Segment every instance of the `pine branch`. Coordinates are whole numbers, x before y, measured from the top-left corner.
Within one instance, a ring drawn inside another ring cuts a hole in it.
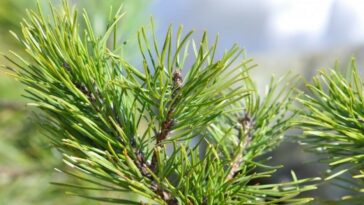
[[[167,113],[167,116],[164,122],[162,123],[160,132],[158,134],[156,137],[156,144],[159,146],[163,140],[165,140],[171,129],[174,123],[173,115],[175,110],[176,105],[178,102],[178,98],[175,97],[179,94],[180,88],[181,90],[183,79],[182,81],[182,76],[181,72],[177,70],[178,71],[174,71],[173,76],[173,82],[172,93],[171,98],[172,96],[173,101],[171,104]]]
[[[172,92],[171,96],[173,101],[169,107],[166,117],[166,119],[162,122],[160,130],[156,136],[156,146],[160,148],[162,141],[166,139],[168,135],[171,131],[175,121],[175,119],[173,119],[173,115],[175,110],[175,107],[179,100],[175,97],[179,94],[179,92],[182,86],[182,79],[181,72],[177,70],[178,71],[174,71],[173,76],[173,83]],[[157,157],[155,152],[154,152],[151,164],[151,170],[156,170],[157,162]]]
[[[156,148],[154,149],[159,149],[161,146],[162,141],[166,139],[168,135],[171,131],[174,121],[173,116],[176,104],[178,100],[174,98],[177,96],[182,85],[182,75],[180,71],[176,70],[173,74],[173,82],[172,93],[171,97],[175,100],[171,103],[169,110],[168,110],[166,119],[163,122],[160,130],[156,136]],[[177,199],[172,197],[171,194],[162,189],[157,183],[158,182],[153,181],[152,189],[157,193],[166,201],[168,205],[178,205],[178,203]],[[156,172],[158,164],[157,155],[156,151],[154,151],[152,159],[150,166],[150,169],[154,172]]]
[[[13,52],[15,59],[8,57],[15,65],[15,76],[26,86],[27,97],[45,114],[44,126],[56,147],[63,153],[65,163],[73,169],[66,173],[87,182],[100,189],[120,193],[131,192],[141,197],[133,199],[78,195],[102,201],[126,204],[230,204],[252,204],[305,203],[311,198],[296,198],[297,194],[316,188],[310,184],[316,179],[299,179],[292,173],[292,182],[273,184],[251,185],[251,180],[270,177],[277,168],[267,166],[255,159],[277,146],[286,130],[290,128],[293,115],[287,111],[293,99],[291,91],[277,90],[278,85],[272,80],[265,98],[261,100],[248,74],[251,60],[244,59],[244,51],[235,45],[220,57],[216,59],[217,37],[211,45],[205,32],[198,43],[190,39],[193,31],[184,34],[181,26],[175,34],[170,27],[160,48],[153,29],[150,37],[143,27],[138,33],[138,43],[141,56],[141,67],[134,67],[125,57],[108,48],[108,42],[115,37],[117,25],[123,15],[119,9],[103,36],[96,36],[86,12],[81,23],[75,10],[73,12],[64,0],[62,11],[58,12],[51,5],[52,19],[45,18],[40,7],[37,12],[29,11],[28,20],[23,22],[23,37],[16,37],[26,50],[31,60],[27,60]],[[185,65],[189,53],[194,54],[189,57],[192,66]],[[80,24],[86,25],[86,32],[80,32]],[[257,167],[265,168],[263,172],[256,172]],[[241,128],[235,130],[237,121]]]
[[[297,123],[303,130],[303,135],[299,138],[302,142],[309,150],[320,154],[324,153],[329,155],[322,160],[328,163],[334,171],[330,170],[331,174],[325,179],[337,178],[345,172],[351,172],[353,176],[356,180],[360,180],[364,175],[364,151],[362,150],[364,125],[362,120],[364,116],[361,110],[363,110],[364,94],[363,92],[364,88],[363,82],[360,76],[354,59],[350,62],[348,70],[342,71],[337,67],[329,71],[321,70],[318,75],[313,78],[313,82],[306,85],[309,91],[299,99],[305,109],[301,113],[300,117]],[[350,183],[350,186],[355,187],[356,191],[363,191],[363,181],[360,181],[359,186],[355,183]]]

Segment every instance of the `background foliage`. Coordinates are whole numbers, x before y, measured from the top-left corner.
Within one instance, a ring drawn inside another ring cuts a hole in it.
[[[68,181],[68,177],[53,171],[55,167],[63,166],[61,161],[62,157],[60,153],[50,147],[49,139],[40,132],[37,118],[35,117],[36,111],[25,106],[26,101],[22,96],[24,87],[12,79],[1,72],[0,77],[0,161],[0,204],[14,205],[43,204],[99,204],[92,200],[82,199],[78,197],[65,197],[64,189],[50,184],[53,181]],[[8,52],[10,49],[21,53],[20,44],[10,35],[9,30],[16,32],[20,32],[20,23],[26,14],[26,9],[32,9],[36,8],[36,1],[20,0],[5,0],[0,2],[0,46],[1,52]],[[79,9],[84,8],[93,12],[93,21],[96,22],[94,26],[98,28],[98,32],[105,30],[108,17],[108,12],[111,6],[118,8],[124,1],[112,0],[100,1],[92,0],[90,1],[74,1]],[[128,1],[124,6],[128,11],[128,15],[122,29],[132,32],[141,24],[146,14],[147,2],[141,0],[137,1]],[[39,1],[46,8],[49,1]],[[2,57],[1,64],[9,64]],[[123,36],[124,40],[127,40],[128,36]],[[53,3],[57,4],[58,0]]]
[[[321,154],[322,160],[330,165],[331,169],[327,170],[327,174],[326,181],[337,177],[337,180],[332,183],[353,192],[354,198],[350,203],[358,203],[363,198],[363,194],[357,194],[364,191],[364,181],[362,180],[364,176],[363,144],[364,140],[363,129],[363,109],[364,101],[363,82],[356,64],[354,58],[349,64],[347,68],[343,69],[338,66],[330,70],[321,70],[313,79],[312,83],[307,84],[308,92],[299,99],[305,109],[301,112],[301,116],[298,120],[298,124],[303,130],[303,135],[300,140],[311,151]],[[349,195],[341,198],[349,201],[353,197]],[[345,173],[350,173],[351,179],[342,175]]]

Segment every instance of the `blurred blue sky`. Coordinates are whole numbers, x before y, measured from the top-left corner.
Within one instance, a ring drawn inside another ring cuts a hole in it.
[[[244,0],[175,0],[171,1],[161,0],[155,0],[152,4],[152,14],[158,23],[159,32],[164,32],[169,24],[177,25],[182,24],[188,29],[194,29],[198,32],[208,30],[211,36],[219,32],[221,47],[228,48],[232,43],[237,43],[246,48],[250,54],[257,54],[277,52],[279,53],[294,52],[298,53],[302,52],[319,50],[332,49],[339,47],[352,46],[359,45],[364,42],[364,1],[360,0]]]

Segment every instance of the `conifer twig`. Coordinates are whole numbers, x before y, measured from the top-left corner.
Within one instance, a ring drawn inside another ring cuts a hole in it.
[[[156,147],[160,147],[163,140],[165,140],[170,132],[175,122],[173,118],[174,111],[175,109],[176,103],[178,103],[178,99],[174,99],[180,90],[183,82],[181,73],[179,70],[175,70],[173,74],[173,80],[172,93],[171,98],[172,96],[172,102],[169,108],[166,118],[162,123],[160,130],[157,134],[155,138],[156,138]],[[151,170],[155,171],[157,162],[157,157],[155,151],[152,158],[151,166]]]
[[[178,103],[178,99],[175,99],[176,96],[180,90],[183,82],[181,73],[179,70],[175,70],[173,74],[173,82],[172,93],[171,98],[172,96],[172,102],[168,111],[167,116],[164,122],[163,122],[160,130],[156,137],[156,145],[159,146],[160,146],[161,142],[167,138],[167,136],[170,132],[175,121],[173,118],[173,116],[176,104]]]
[[[230,180],[235,177],[235,176],[239,170],[241,165],[243,162],[244,153],[249,145],[252,137],[253,123],[252,119],[249,117],[247,113],[246,112],[244,117],[238,120],[239,126],[238,130],[239,136],[238,135],[239,141],[239,151],[238,153],[231,163],[231,166],[229,174],[228,173],[226,181]]]
[[[299,111],[300,117],[296,122],[297,126],[301,128],[303,132],[299,139],[302,143],[309,151],[321,154],[325,154],[322,160],[330,165],[329,175],[325,178],[326,180],[339,179],[343,173],[351,173],[353,180],[345,179],[340,186],[357,192],[364,192],[364,152],[363,148],[364,140],[364,127],[363,123],[364,113],[364,84],[357,66],[355,59],[353,58],[346,69],[342,70],[338,67],[328,70],[320,70],[318,74],[314,76],[312,82],[306,84],[307,92],[299,98],[304,108]]]
[[[168,111],[166,119],[162,123],[160,130],[156,136],[156,143],[153,154],[152,159],[150,166],[150,169],[154,172],[158,171],[157,170],[158,163],[157,158],[157,153],[156,153],[161,146],[162,141],[166,139],[171,130],[175,120],[173,118],[176,102],[177,104],[177,99],[175,99],[175,98],[179,91],[181,87],[183,82],[181,73],[179,70],[175,70],[173,74],[173,80],[172,93],[171,98],[172,96],[172,103]],[[177,200],[171,196],[171,194],[162,189],[153,179],[154,186],[153,184],[152,189],[157,193],[166,201],[168,205],[174,205],[179,204]]]

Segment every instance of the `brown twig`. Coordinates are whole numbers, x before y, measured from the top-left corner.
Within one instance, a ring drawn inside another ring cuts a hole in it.
[[[166,120],[162,123],[161,130],[159,133],[156,137],[156,141],[157,145],[161,145],[160,144],[163,140],[167,138],[167,136],[171,130],[172,126],[174,125],[174,121],[173,116],[176,104],[176,99],[171,105],[169,110],[167,114]],[[175,98],[180,89],[182,85],[182,76],[180,71],[176,70],[173,74],[173,85],[172,98]]]
[[[166,139],[171,131],[174,124],[174,114],[175,108],[177,101],[175,98],[177,95],[182,85],[182,75],[180,71],[176,70],[173,74],[173,84],[172,99],[174,99],[167,113],[166,119],[162,122],[160,130],[155,136],[156,142],[156,146],[152,158],[150,165],[146,162],[143,154],[139,151],[136,150],[137,162],[136,164],[141,171],[141,173],[152,181],[151,189],[157,194],[169,205],[178,205],[178,200],[174,197],[152,178],[151,174],[148,171],[148,167],[151,171],[156,172],[157,170],[157,162],[158,164],[157,155],[158,150],[161,146],[161,143]]]
[[[227,181],[233,179],[239,170],[240,167],[243,161],[243,154],[246,149],[249,145],[251,140],[252,135],[251,132],[253,127],[253,123],[252,119],[247,115],[249,114],[244,114],[246,115],[242,118],[238,120],[240,126],[239,127],[239,141],[240,139],[239,145],[240,151],[235,158],[231,163],[231,169],[226,179]],[[243,141],[240,140],[244,139],[243,140]]]
[[[147,161],[145,157],[143,152],[139,149],[136,146],[135,142],[132,141],[131,145],[132,147],[133,153],[135,154],[136,160],[135,158],[135,163],[138,168],[143,176],[147,178],[151,181],[151,184],[150,189],[155,193],[161,197],[167,204],[168,205],[178,205],[178,200],[172,196],[169,192],[163,189],[161,185],[157,183],[157,182],[153,177],[150,172],[151,168],[151,166]]]
[[[156,138],[156,146],[153,154],[152,159],[150,166],[150,169],[154,172],[156,172],[158,160],[157,159],[157,152],[159,147],[161,147],[161,143],[166,139],[172,128],[174,124],[174,117],[173,117],[177,101],[175,98],[179,91],[182,86],[183,81],[181,72],[179,70],[175,70],[173,74],[173,84],[172,99],[174,99],[168,111],[166,118],[163,122],[160,129],[155,138]],[[152,187],[153,190],[164,200],[165,200],[168,205],[178,205],[178,202],[176,198],[175,198],[169,193],[162,188],[159,184],[155,183]]]
[[[174,124],[174,120],[173,115],[174,113],[177,100],[174,100],[170,106],[166,118],[162,123],[160,131],[157,134],[155,138],[156,138],[156,147],[160,147],[161,146],[161,142],[166,139],[172,128]],[[173,73],[173,84],[172,99],[174,99],[182,86],[182,81],[183,83],[181,71],[177,70]],[[151,168],[154,172],[156,169],[157,163],[157,159],[156,152],[154,152],[153,155],[151,164]]]

